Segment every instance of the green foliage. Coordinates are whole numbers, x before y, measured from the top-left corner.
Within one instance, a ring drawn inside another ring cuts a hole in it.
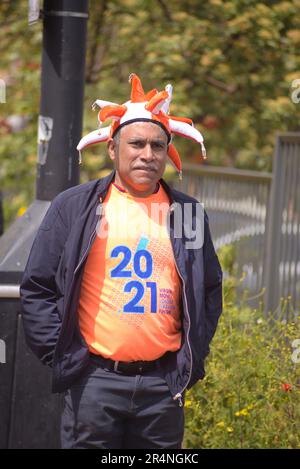
[[[236,255],[236,248],[234,244],[224,245],[221,249],[218,250],[218,257],[223,269],[223,270],[227,272],[227,274],[234,276],[236,273],[235,263]]]
[[[185,413],[186,419],[186,428],[184,440],[184,448],[300,448],[300,388],[299,371],[300,363],[294,363],[291,356],[295,350],[292,346],[293,341],[300,338],[300,315],[287,322],[280,317],[275,320],[264,316],[261,308],[253,310],[246,306],[232,303],[232,283],[225,281],[224,289],[224,311],[211,347],[211,353],[206,364],[206,377],[186,393]]]
[[[298,52],[300,44],[300,19],[298,15],[300,0],[264,0],[208,0],[200,4],[195,0],[109,0],[90,0],[86,76],[84,134],[97,126],[96,114],[91,111],[90,104],[99,97],[120,102],[127,101],[129,94],[128,75],[134,71],[141,76],[146,90],[156,87],[161,89],[170,81],[174,86],[174,98],[171,108],[173,114],[191,117],[205,138],[208,152],[208,164],[229,165],[246,168],[270,170],[275,132],[299,129],[299,106],[290,100],[292,80],[299,78],[300,58]],[[7,83],[7,102],[0,105],[0,188],[4,191],[5,217],[6,227],[23,207],[28,206],[34,196],[35,178],[37,119],[39,107],[42,36],[42,22],[31,27],[27,25],[28,2],[24,0],[11,1],[3,0],[0,5],[0,48],[1,54],[0,77]],[[97,177],[109,163],[104,144],[89,148],[84,154],[81,175],[81,182]],[[200,162],[198,144],[177,137],[175,143],[184,161]],[[26,127],[18,132],[11,133],[1,124],[11,114],[28,118]]]
[[[299,107],[290,100],[292,80],[299,77],[299,18],[296,13],[300,5],[299,0],[283,1],[232,1],[210,0],[199,5],[195,0],[182,1],[128,0],[109,2],[91,0],[91,11],[101,10],[102,14],[94,16],[91,30],[97,27],[101,33],[92,40],[95,53],[88,56],[88,70],[95,70],[88,75],[90,85],[87,89],[86,96],[112,96],[123,103],[128,97],[127,77],[133,70],[141,76],[146,88],[162,87],[169,81],[174,84],[174,98],[170,113],[190,116],[203,132],[207,143],[209,163],[257,169],[270,169],[275,133],[279,131],[299,129]],[[197,146],[178,138],[178,146],[187,161],[199,152]],[[199,161],[199,157],[195,156],[195,161]],[[113,74],[118,80],[112,79]]]
[[[28,2],[24,0],[13,2],[3,0],[0,5],[0,49],[1,53],[0,78],[6,82],[6,103],[0,103],[0,189],[3,193],[4,201],[4,210],[5,230],[16,217],[22,215],[34,197],[36,172],[37,124],[39,109],[40,79],[40,65],[42,30],[42,26],[39,22],[35,27],[29,28],[27,20],[28,14]],[[13,116],[24,118],[24,127],[13,131],[5,124],[7,119]]]

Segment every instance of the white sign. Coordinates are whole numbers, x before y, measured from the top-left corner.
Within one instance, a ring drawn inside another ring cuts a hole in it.
[[[29,0],[28,3],[28,9],[29,7],[28,14],[28,21],[29,25],[33,25],[34,24],[39,20],[40,14],[40,4],[39,0]]]
[[[39,116],[38,123],[38,143],[45,142],[49,141],[51,139],[52,135],[53,123],[53,119],[50,117]]]
[[[38,123],[38,163],[42,165],[46,163],[47,156],[49,144],[49,142],[52,136],[53,123],[53,119],[51,117],[39,116]]]

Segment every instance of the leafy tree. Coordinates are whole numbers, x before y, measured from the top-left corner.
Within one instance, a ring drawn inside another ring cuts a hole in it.
[[[97,126],[96,114],[91,111],[90,105],[96,97],[123,102],[129,97],[128,75],[133,71],[140,75],[146,90],[155,87],[161,89],[170,81],[174,86],[174,96],[171,109],[172,114],[191,117],[205,137],[209,164],[225,165],[262,170],[270,170],[276,131],[299,130],[299,106],[291,101],[291,85],[294,79],[300,78],[300,60],[298,52],[300,45],[300,19],[298,15],[300,0],[222,0],[208,0],[204,2],[193,0],[90,0],[90,16],[88,24],[88,37],[85,98],[85,133]],[[39,110],[42,33],[41,22],[29,28],[27,21],[27,0],[11,1],[3,0],[0,5],[0,49],[1,53],[0,78],[5,80],[7,87],[7,102],[0,105],[0,187],[4,193],[4,210],[6,225],[34,198],[35,182],[37,118]],[[108,163],[105,144],[87,149],[83,156],[82,181],[97,177]],[[198,145],[179,138],[176,144],[184,160],[200,162]]]

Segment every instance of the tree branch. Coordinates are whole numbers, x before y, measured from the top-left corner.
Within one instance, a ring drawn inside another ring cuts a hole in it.
[[[209,77],[205,77],[206,82],[215,87],[229,94],[233,94],[234,93],[238,90],[239,86],[240,85],[234,84],[232,84],[228,85],[212,77],[208,76]]]
[[[89,60],[89,64],[87,65],[86,80],[88,82],[93,82],[93,73],[96,65],[98,53],[98,43],[101,33],[104,21],[105,13],[107,8],[107,4],[106,0],[101,1],[100,9],[99,13],[94,24],[92,42],[90,49]]]
[[[172,15],[168,7],[164,1],[165,0],[157,0],[159,4],[160,5],[166,19],[171,22],[173,21]]]

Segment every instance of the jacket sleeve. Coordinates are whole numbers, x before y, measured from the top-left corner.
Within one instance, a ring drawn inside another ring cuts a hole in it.
[[[205,312],[206,334],[206,356],[209,352],[209,345],[215,333],[219,318],[222,312],[223,303],[222,296],[222,278],[223,276],[221,267],[213,245],[209,225],[209,221],[206,211],[204,214],[204,244],[203,248],[204,256],[204,271],[205,293]]]
[[[61,321],[57,307],[57,291],[55,277],[65,242],[67,230],[60,213],[57,198],[55,198],[51,204],[39,228],[31,249],[20,286],[21,304],[21,311],[26,341],[28,345],[35,355],[45,364],[51,366],[57,341],[61,326]]]

